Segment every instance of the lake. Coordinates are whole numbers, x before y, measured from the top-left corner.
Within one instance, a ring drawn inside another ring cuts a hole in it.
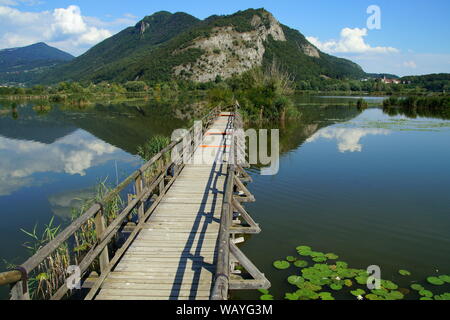
[[[249,170],[255,182],[248,186],[258,201],[245,206],[263,230],[259,235],[248,237],[241,248],[266,275],[272,284],[271,294],[280,299],[293,288],[286,281],[292,270],[278,271],[271,265],[274,261],[296,254],[295,248],[300,245],[308,245],[319,251],[335,253],[355,268],[365,268],[370,265],[380,265],[383,277],[408,287],[411,281],[422,281],[429,275],[450,273],[450,169],[450,121],[436,118],[410,118],[401,115],[389,116],[380,109],[382,98],[366,98],[371,108],[361,112],[354,107],[355,99],[342,97],[299,97],[295,100],[302,115],[301,119],[263,127],[272,128],[280,127],[281,156],[279,173],[274,176],[260,176],[258,166]],[[93,196],[97,183],[106,180],[112,186],[143,164],[137,155],[137,147],[153,134],[170,135],[174,129],[188,126],[188,120],[174,119],[172,113],[150,102],[88,107],[82,110],[54,105],[48,112],[39,111],[33,103],[24,103],[13,108],[0,102],[0,212],[2,219],[0,227],[0,258],[6,260],[0,270],[5,270],[9,264],[22,263],[28,255],[22,244],[30,239],[19,229],[32,230],[35,225],[42,227],[55,215],[55,224],[69,224],[71,209]],[[232,293],[235,299],[256,299],[260,296],[255,292]],[[414,273],[410,280],[403,280],[398,274],[398,269],[406,269]],[[2,299],[8,296],[4,287],[0,292]],[[342,298],[353,298],[342,293]]]

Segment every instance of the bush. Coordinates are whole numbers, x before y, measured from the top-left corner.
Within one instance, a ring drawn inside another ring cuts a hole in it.
[[[138,155],[145,160],[148,161],[157,154],[170,144],[170,139],[167,137],[159,135],[157,135],[152,137],[143,145],[138,147]]]

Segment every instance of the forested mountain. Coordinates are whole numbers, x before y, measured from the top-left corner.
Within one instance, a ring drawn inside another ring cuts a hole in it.
[[[318,50],[299,32],[279,23],[270,13],[263,9],[250,9],[225,16],[212,16],[202,21],[185,13],[159,12],[145,18],[134,26],[128,28],[95,46],[83,55],[65,65],[56,67],[38,81],[42,83],[53,83],[63,81],[112,81],[121,82],[137,80],[152,81],[163,81],[175,79],[184,79],[199,82],[213,81],[218,78],[225,79],[257,67],[268,65],[275,61],[297,80],[320,78],[342,78],[359,79],[366,75],[360,66],[348,60],[334,57]]]
[[[74,59],[72,55],[43,43],[37,43],[29,46],[17,48],[12,48],[0,50],[0,82],[17,82],[15,83],[27,82],[38,74],[49,68]]]

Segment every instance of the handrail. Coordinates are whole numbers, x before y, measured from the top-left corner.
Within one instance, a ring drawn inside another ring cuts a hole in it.
[[[230,153],[229,153],[232,158],[228,165],[228,175],[226,180],[226,184],[221,216],[220,226],[218,240],[218,254],[216,271],[214,279],[215,281],[211,296],[211,300],[227,300],[228,298],[230,267],[230,230],[233,212],[233,193],[236,170],[236,163],[237,159],[236,154],[237,150],[235,133],[237,125],[241,126],[239,110],[239,103],[236,101],[234,113],[233,130]]]
[[[171,143],[147,162],[101,199],[101,201],[94,204],[86,211],[53,239],[15,270],[0,273],[0,286],[10,284],[19,283],[19,281],[24,280],[24,276],[30,273],[35,269],[67,240],[72,236],[88,221],[102,211],[103,205],[118,195],[132,182],[139,178],[143,179],[143,173],[159,160],[168,152],[180,143],[189,135],[193,132],[195,125],[181,137]],[[90,250],[85,258],[82,262],[87,262],[91,261],[89,265],[107,245],[112,236],[113,231],[117,229],[130,212],[147,196],[153,191],[148,188],[143,188],[136,198],[127,205],[110,225],[105,230],[102,235],[97,241],[96,245]],[[209,126],[212,120],[220,114],[221,107],[218,106],[200,120],[203,122],[202,132],[204,132]],[[155,175],[154,182],[161,180],[161,175],[165,172],[162,170]],[[173,161],[169,166],[175,165]]]

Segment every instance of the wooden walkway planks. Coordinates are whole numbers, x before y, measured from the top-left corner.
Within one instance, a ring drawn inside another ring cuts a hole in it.
[[[205,300],[210,298],[216,268],[217,254],[217,243],[220,225],[223,197],[227,175],[227,164],[222,161],[227,159],[232,135],[233,113],[222,113],[211,126],[193,156],[195,162],[186,166],[175,181],[126,253],[105,280],[96,298],[100,300],[190,300],[194,299]]]

